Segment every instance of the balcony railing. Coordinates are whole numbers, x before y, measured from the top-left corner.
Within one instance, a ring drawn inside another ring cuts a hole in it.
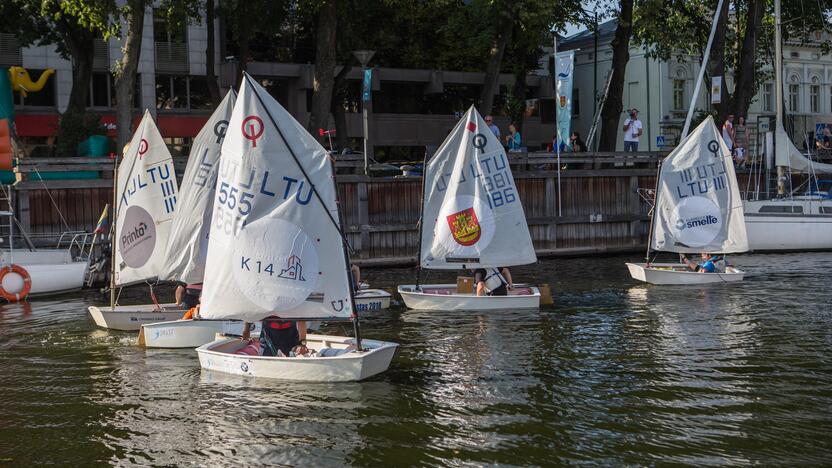
[[[189,69],[188,52],[187,43],[177,42],[167,42],[155,41],[156,63],[156,68],[157,72],[183,73],[188,73]]]

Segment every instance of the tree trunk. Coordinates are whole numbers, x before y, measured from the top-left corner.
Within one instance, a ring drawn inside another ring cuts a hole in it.
[[[316,35],[316,57],[311,114],[308,126],[310,132],[323,143],[324,139],[320,134],[319,129],[326,130],[328,117],[332,104],[332,98],[334,83],[334,73],[336,49],[337,15],[337,0],[327,0],[322,3],[318,12]]]
[[[735,88],[732,108],[735,115],[746,117],[753,97],[757,88],[756,78],[755,55],[757,41],[765,7],[765,0],[750,0],[746,20],[746,27],[740,52],[740,59],[737,67]]]
[[[348,146],[348,140],[346,114],[343,105],[347,95],[347,82],[346,78],[352,67],[351,62],[348,61],[335,77],[331,110],[334,118],[336,131],[336,141],[337,149],[341,151]]]
[[[719,16],[706,71],[710,78],[718,76],[722,76],[721,97],[721,104],[713,104],[717,112],[717,121],[719,125],[724,122],[729,112],[730,103],[729,102],[730,97],[727,91],[727,86],[725,74],[725,39],[727,26],[729,5],[730,0],[725,0],[722,5],[722,9]]]
[[[514,105],[511,110],[510,116],[518,132],[524,136],[523,129],[525,110],[526,79],[527,71],[525,64],[527,61],[523,60],[516,66],[514,81],[512,89],[512,96],[515,101]]]
[[[241,1],[237,3],[237,35],[239,51],[239,65],[238,70],[237,89],[242,84],[243,74],[247,69],[247,65],[250,53],[251,25],[252,21],[247,10],[246,6],[249,2]]]
[[[611,46],[613,50],[612,65],[612,78],[609,86],[609,90],[601,111],[602,127],[599,142],[599,151],[615,151],[618,135],[623,131],[619,128],[620,118],[623,108],[623,90],[625,78],[626,67],[629,60],[629,43],[632,31],[633,0],[621,0],[621,8],[618,18],[618,23]]]
[[[206,80],[207,86],[212,102],[215,106],[219,105],[222,98],[216,74],[215,53],[215,21],[216,17],[215,8],[215,0],[206,0],[206,16],[207,36],[206,59]]]
[[[479,112],[483,115],[491,114],[493,109],[494,95],[499,91],[498,82],[504,54],[510,36],[509,32],[510,28],[500,29],[489,50],[488,61],[486,66],[484,82],[480,98]]]
[[[71,21],[64,17],[56,22],[56,28],[59,35],[62,39],[71,57],[72,67],[72,84],[67,111],[83,113],[86,109],[89,103],[90,84],[94,57],[94,35],[91,31],[84,29],[78,25],[70,22]]]
[[[128,0],[125,15],[127,26],[123,49],[123,55],[119,63],[119,67],[115,82],[116,92],[117,118],[117,141],[119,152],[130,139],[132,132],[132,120],[135,82],[140,54],[145,11],[145,0]]]

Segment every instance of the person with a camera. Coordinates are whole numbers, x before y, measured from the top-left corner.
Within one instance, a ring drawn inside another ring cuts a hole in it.
[[[638,152],[639,139],[643,132],[643,127],[642,123],[638,118],[638,110],[634,108],[629,111],[629,117],[625,120],[623,129],[624,133],[624,152]]]

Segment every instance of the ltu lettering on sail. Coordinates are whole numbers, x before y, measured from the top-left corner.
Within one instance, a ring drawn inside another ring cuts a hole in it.
[[[677,195],[680,199],[691,196],[695,196],[707,193],[711,191],[716,191],[725,190],[728,186],[725,178],[723,175],[719,175],[710,179],[699,180],[676,186]]]
[[[676,222],[676,226],[680,231],[689,228],[699,227],[713,225],[719,223],[719,219],[715,216],[711,215],[700,216],[700,217],[685,219],[680,219]]]
[[[306,281],[302,274],[302,268],[301,259],[293,254],[287,261],[287,268],[282,270],[278,276],[282,278],[287,279],[301,281]]]

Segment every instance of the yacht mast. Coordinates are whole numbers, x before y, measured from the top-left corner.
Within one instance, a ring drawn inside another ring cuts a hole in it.
[[[783,122],[784,111],[783,106],[784,92],[782,74],[783,70],[782,55],[781,13],[781,0],[775,0],[774,5],[775,27],[775,62],[774,66],[775,70],[776,110],[776,124],[779,131],[775,132],[776,137],[785,137],[785,132]],[[778,196],[785,196],[785,167],[781,165],[777,165],[777,192]],[[776,150],[778,145],[774,145]]]

